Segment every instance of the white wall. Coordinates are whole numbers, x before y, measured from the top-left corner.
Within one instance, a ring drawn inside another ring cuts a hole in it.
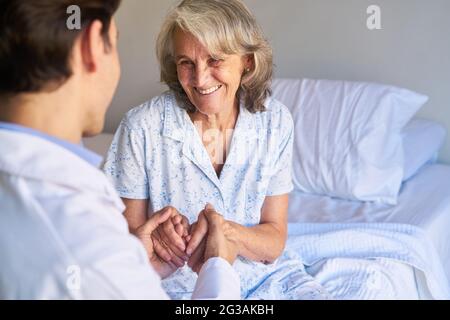
[[[273,46],[274,50],[277,77],[302,77],[372,81],[386,83],[404,87],[429,95],[431,100],[417,116],[440,121],[450,130],[450,1],[445,0],[252,0],[245,0],[258,19]],[[117,17],[121,38],[120,50],[122,58],[123,74],[117,95],[108,114],[106,131],[113,132],[125,112],[132,107],[163,91],[164,87],[159,84],[159,74],[154,52],[154,43],[164,16],[176,0],[124,0]],[[371,3],[381,6],[382,30],[369,31],[366,26],[367,8]],[[440,161],[450,164],[450,137],[441,154]]]

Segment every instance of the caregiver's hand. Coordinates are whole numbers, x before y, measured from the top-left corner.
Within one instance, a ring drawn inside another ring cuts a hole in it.
[[[167,207],[163,209],[169,211],[171,218],[159,225],[152,234],[152,237],[156,254],[165,261],[173,263],[178,267],[182,267],[189,258],[185,252],[186,248],[186,237],[188,236],[189,228],[189,223],[187,218],[182,215],[174,207]]]
[[[230,227],[227,221],[223,217],[222,215],[218,214],[212,206],[208,204],[199,216],[198,225],[202,225],[202,232],[206,226],[206,234],[201,233],[205,236],[200,242],[197,248],[192,255],[188,263],[194,272],[199,272],[203,264],[209,259],[215,257],[220,257],[226,260],[232,265],[238,255],[238,247],[236,242],[230,236]]]
[[[208,220],[205,218],[204,210],[199,213],[197,222],[193,223],[191,227],[190,234],[187,238],[188,242],[186,252],[189,256],[188,265],[194,272],[199,272],[204,262],[204,258],[206,242],[208,230]]]
[[[200,211],[197,222],[193,223],[190,228],[189,236],[186,238],[188,242],[186,252],[188,256],[192,256],[196,252],[198,248],[202,246],[208,231],[208,222],[204,216],[204,212],[208,207],[213,209],[211,205],[207,204],[204,210]]]
[[[152,235],[159,226],[172,219],[173,212],[167,208],[153,214],[147,221],[147,222],[140,227],[136,230],[135,234],[143,244],[147,252],[150,262],[156,271],[162,278],[166,278],[179,268],[172,262],[167,262],[161,259],[155,252],[155,243],[152,237]]]
[[[233,264],[237,257],[238,253],[238,246],[237,244],[230,235],[230,227],[227,221],[219,214],[213,209],[207,209],[203,212],[208,222],[208,234],[206,240],[206,245],[204,257],[205,262],[210,258],[216,257],[220,257],[226,260],[231,264]]]

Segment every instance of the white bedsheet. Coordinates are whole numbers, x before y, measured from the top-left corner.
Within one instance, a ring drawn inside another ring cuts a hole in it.
[[[335,299],[410,299],[417,298],[450,299],[450,288],[446,282],[446,276],[433,245],[421,228],[409,225],[392,223],[352,223],[348,224],[332,223],[298,223],[289,225],[289,237],[286,248],[286,254],[291,254],[293,258],[297,255],[300,260],[307,266],[316,268],[319,263],[321,271],[315,277]],[[416,281],[408,282],[417,285],[417,290],[413,286],[412,291],[418,295],[413,297],[410,292],[405,292],[403,279],[397,279],[398,268],[392,266],[400,266],[403,271],[407,266],[411,266],[420,277],[416,277]],[[320,277],[327,277],[324,282]]]
[[[423,230],[435,248],[443,265],[448,280],[450,277],[450,166],[434,164],[422,169],[418,174],[403,185],[399,198],[399,204],[393,207],[386,205],[348,201],[323,196],[311,195],[293,192],[290,197],[289,212],[289,222],[303,222],[346,223],[357,222],[361,223],[368,222],[384,222],[406,224],[418,227]]]

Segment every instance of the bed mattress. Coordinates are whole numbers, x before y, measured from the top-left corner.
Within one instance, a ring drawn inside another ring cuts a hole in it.
[[[414,225],[424,230],[435,247],[439,255],[448,279],[450,279],[450,166],[438,164],[430,164],[421,169],[413,178],[403,184],[399,195],[398,204],[394,206],[337,199],[325,196],[311,195],[294,191],[290,194],[289,213],[289,222],[337,223],[346,222],[378,222],[397,223]]]

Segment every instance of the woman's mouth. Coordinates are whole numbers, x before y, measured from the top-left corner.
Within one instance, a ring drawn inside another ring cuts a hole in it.
[[[195,88],[196,91],[202,95],[208,95],[212,94],[217,91],[222,87],[222,85],[218,85],[207,89],[203,89]]]

